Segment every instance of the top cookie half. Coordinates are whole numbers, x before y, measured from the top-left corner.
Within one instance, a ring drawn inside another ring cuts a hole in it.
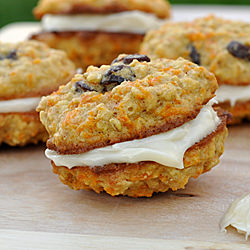
[[[48,148],[55,150],[61,154],[67,154],[82,153],[97,148],[120,142],[146,137],[175,128],[196,117],[203,106],[213,97],[217,87],[217,82],[213,74],[189,61],[179,58],[178,60],[158,59],[150,61],[147,56],[137,55],[121,55],[110,65],[104,65],[99,68],[90,66],[85,74],[76,76],[67,84],[51,95],[43,98],[38,108],[40,112],[40,118],[49,133],[50,138],[47,144]]]
[[[214,73],[218,80],[219,84],[242,85],[250,85],[250,23],[246,23],[238,21],[231,21],[215,17],[216,16],[208,16],[208,17],[197,19],[192,22],[167,23],[157,30],[151,31],[147,34],[141,47],[141,53],[145,53],[149,55],[153,58],[168,58],[175,59],[181,56],[207,68],[209,70]]]
[[[107,14],[121,12],[126,11],[137,10],[145,12],[154,14],[160,18],[167,18],[170,14],[170,5],[166,4],[166,0],[156,0],[152,1],[148,0],[91,0],[40,0],[37,7],[34,10],[34,15],[40,19],[43,15],[48,14],[78,14],[82,13],[95,14]]]
[[[0,43],[0,100],[5,100],[28,97],[38,97],[43,95],[47,95],[58,88],[61,85],[69,81],[75,73],[75,67],[65,54],[65,52],[51,49],[46,45],[42,43],[34,41],[26,41],[15,44],[5,43]]]

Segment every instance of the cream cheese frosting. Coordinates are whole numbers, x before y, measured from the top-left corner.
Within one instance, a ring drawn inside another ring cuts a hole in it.
[[[14,99],[10,100],[0,101],[0,113],[4,113],[19,112],[27,112],[34,111],[38,105],[41,99],[40,97],[31,97],[33,98],[28,98]]]
[[[250,193],[244,195],[233,202],[223,217],[220,222],[220,227],[222,231],[226,231],[225,227],[226,228],[231,225],[231,226],[236,228],[239,233],[245,233],[246,239],[247,239],[250,234]]]
[[[58,166],[65,166],[71,168],[77,166],[88,166],[92,167],[97,166],[101,166],[112,163],[134,163],[142,161],[153,161],[169,167],[183,169],[183,156],[187,149],[204,138],[215,130],[221,121],[212,107],[213,101],[211,101],[203,107],[197,117],[181,126],[164,133],[162,133],[141,139],[117,143],[113,145],[95,149],[81,154],[61,155],[55,151],[48,149],[45,152],[46,156]]]
[[[216,100],[221,103],[224,102],[229,101],[231,106],[233,106],[235,105],[237,101],[246,101],[250,100],[250,85],[246,86],[242,86],[224,85],[220,85],[220,86],[216,92]]]
[[[45,31],[77,31],[81,30],[94,31],[123,32],[136,33],[140,33],[144,34],[148,30],[157,28],[167,20],[157,18],[154,14],[147,13],[139,11],[128,11],[112,14],[92,14],[70,15],[53,15],[49,14],[45,15],[42,19],[42,26]]]

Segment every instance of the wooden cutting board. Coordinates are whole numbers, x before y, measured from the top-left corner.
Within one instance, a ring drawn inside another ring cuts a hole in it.
[[[244,236],[237,233],[235,229],[230,229],[227,234],[220,232],[218,225],[220,219],[232,201],[244,193],[250,192],[250,124],[241,126],[231,127],[224,154],[219,165],[206,174],[197,179],[192,179],[187,185],[185,190],[157,194],[150,198],[144,198],[112,197],[104,193],[98,194],[91,191],[73,191],[61,183],[56,175],[52,173],[50,162],[44,156],[44,146],[32,146],[20,148],[1,147],[0,156],[0,250],[3,246],[7,249],[73,249],[80,247],[90,249],[122,249],[126,248],[143,249],[250,249],[250,241],[245,241]]]

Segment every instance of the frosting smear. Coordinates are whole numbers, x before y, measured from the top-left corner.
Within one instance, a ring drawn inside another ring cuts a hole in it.
[[[231,106],[233,106],[235,105],[237,101],[246,101],[250,100],[250,85],[244,86],[223,85],[222,85],[221,84],[216,92],[216,100],[221,103],[228,101],[230,102]]]
[[[146,13],[139,11],[128,11],[112,14],[92,14],[70,15],[53,15],[49,14],[45,15],[42,19],[42,26],[45,31],[61,31],[59,32],[68,31],[78,31],[82,30],[93,31],[122,32],[136,33],[143,34],[151,29],[155,29],[162,25],[167,20],[157,18],[154,14]]]
[[[26,98],[14,99],[10,100],[0,101],[0,113],[4,113],[19,112],[27,112],[34,111],[38,105],[41,99],[41,97],[33,97],[31,98]]]

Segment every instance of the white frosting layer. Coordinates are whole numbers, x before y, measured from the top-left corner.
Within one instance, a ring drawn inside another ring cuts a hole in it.
[[[182,169],[183,167],[183,156],[187,149],[204,138],[215,130],[220,122],[220,120],[216,113],[211,106],[213,102],[211,102],[204,107],[203,107],[197,117],[181,126],[164,133],[162,133],[141,139],[118,143],[113,145],[95,149],[82,154],[62,155],[59,154],[55,151],[47,149],[45,153],[47,157],[53,161],[58,166],[66,166],[70,168],[77,166],[88,166],[92,167],[97,166],[101,166],[112,163],[134,163],[142,161],[153,161],[161,164],[167,166]]]
[[[139,33],[144,33],[149,30],[157,28],[161,25],[166,21],[158,18],[152,14],[139,11],[128,11],[112,14],[92,14],[70,15],[54,15],[46,14],[42,19],[42,26],[45,31],[77,31],[81,30],[96,31],[120,32]]]
[[[13,43],[14,42],[16,43],[21,41],[28,40],[29,38],[32,34],[37,33],[41,31],[41,28],[40,23],[32,22],[18,22],[16,23],[12,23],[5,26],[1,29],[0,30],[0,41],[3,42]]]
[[[216,92],[216,100],[221,103],[224,102],[229,101],[232,107],[233,106],[234,106],[237,101],[246,101],[250,100],[250,85],[248,86],[241,86],[225,85],[221,85]]]
[[[29,98],[15,99],[3,101],[0,101],[0,113],[20,112],[27,112],[34,111],[38,105],[41,99],[40,97],[36,97],[32,98]]]
[[[250,234],[250,194],[246,194],[234,201],[229,208],[223,217],[220,222],[220,227],[222,231],[226,231],[226,229],[224,229],[230,225],[234,227],[238,230],[239,233],[245,233],[247,239]]]

